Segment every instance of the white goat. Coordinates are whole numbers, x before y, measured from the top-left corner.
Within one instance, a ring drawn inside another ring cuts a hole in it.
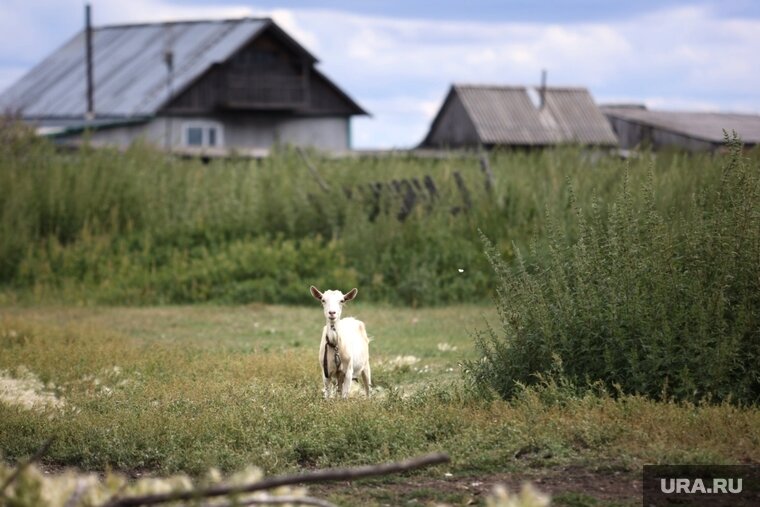
[[[371,378],[371,372],[369,362],[369,341],[364,323],[352,317],[341,319],[342,308],[344,303],[354,299],[358,291],[355,287],[345,295],[339,290],[329,290],[322,293],[315,287],[311,285],[310,290],[314,298],[322,302],[326,323],[323,329],[319,352],[319,361],[323,376],[324,388],[324,397],[329,399],[333,377],[337,382],[343,398],[347,398],[351,387],[352,380],[361,376],[366,395],[370,396]]]

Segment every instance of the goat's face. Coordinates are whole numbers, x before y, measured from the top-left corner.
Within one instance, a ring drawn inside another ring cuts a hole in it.
[[[314,298],[322,302],[324,314],[328,322],[333,323],[337,321],[341,318],[342,308],[344,303],[354,299],[358,291],[356,287],[344,295],[340,290],[328,290],[322,293],[315,287],[311,285],[310,290]]]

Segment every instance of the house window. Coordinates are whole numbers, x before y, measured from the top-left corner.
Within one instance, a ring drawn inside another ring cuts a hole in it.
[[[223,132],[221,124],[214,122],[189,122],[184,124],[183,133],[184,131],[183,141],[184,145],[190,147],[215,147],[223,145]]]
[[[189,127],[187,130],[187,146],[203,146],[203,141],[202,135],[203,133],[203,129],[199,127]]]

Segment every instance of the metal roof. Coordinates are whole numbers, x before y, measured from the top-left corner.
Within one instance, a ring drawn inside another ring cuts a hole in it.
[[[609,123],[585,88],[544,87],[544,107],[537,106],[529,95],[529,88],[522,86],[491,86],[454,84],[434,121],[423,145],[428,144],[443,117],[443,112],[450,102],[459,98],[475,128],[480,143],[488,145],[494,144],[528,146],[540,146],[568,142],[603,145],[617,145],[617,139]],[[542,91],[533,88],[537,93]]]
[[[233,20],[206,21],[110,26],[93,29],[94,106],[96,115],[114,117],[147,117],[153,115],[168,101],[167,70],[164,58],[165,51],[169,48],[173,51],[174,72],[172,78],[172,88],[175,94],[188,86],[213,64],[224,61],[266,27],[277,26],[269,19],[244,18]],[[24,118],[59,117],[82,117],[87,108],[86,100],[85,33],[82,31],[40,63],[0,95],[0,111],[20,112]]]
[[[605,115],[673,132],[695,139],[716,143],[722,143],[724,139],[723,129],[730,133],[733,129],[739,134],[744,142],[753,144],[760,143],[760,115],[731,113],[695,112],[688,112],[649,110],[639,107],[614,107],[604,106],[600,109]]]

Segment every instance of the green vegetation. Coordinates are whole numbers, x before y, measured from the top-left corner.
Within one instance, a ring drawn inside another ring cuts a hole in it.
[[[557,226],[574,238],[578,230],[569,213],[572,186],[577,207],[589,210],[594,194],[602,205],[617,193],[627,167],[632,186],[644,181],[653,167],[654,207],[667,218],[686,209],[695,190],[716,185],[721,175],[712,156],[661,155],[654,159],[645,155],[627,164],[617,159],[571,148],[529,153],[491,153],[490,160],[495,177],[493,194],[487,193],[477,157],[436,159],[402,156],[332,159],[309,154],[331,190],[322,190],[298,154],[285,148],[266,160],[223,160],[205,165],[196,160],[179,160],[138,145],[125,152],[85,149],[67,154],[11,125],[0,127],[0,188],[13,190],[0,192],[0,282],[6,301],[58,301],[139,305],[214,301],[225,303],[308,303],[304,286],[361,287],[364,300],[419,305],[488,301],[493,293],[493,276],[482,249],[478,228],[491,238],[509,263],[518,247],[525,252],[533,241],[543,242],[547,232],[546,213],[559,219]],[[402,199],[385,193],[376,211],[367,184],[430,175],[438,189],[438,198],[418,205],[402,224],[397,219]],[[466,204],[454,180],[454,171],[461,172],[473,203],[469,212],[450,213]]]
[[[478,384],[489,386],[508,399],[521,391],[521,387],[550,379],[581,386],[599,381],[609,390],[664,399],[725,401],[754,404],[760,401],[760,172],[741,155],[739,144],[731,142],[731,155],[724,160],[720,182],[695,194],[684,213],[669,224],[658,210],[651,182],[640,188],[627,184],[609,209],[609,216],[603,219],[599,200],[593,201],[590,209],[582,210],[571,200],[579,234],[569,249],[566,230],[551,224],[550,259],[534,266],[521,261],[516,274],[487,240],[489,257],[500,279],[497,302],[502,327],[482,334],[477,342],[485,360],[469,363],[470,371]],[[635,203],[634,194],[646,196],[643,202]]]
[[[82,470],[203,474],[212,466],[231,472],[255,463],[267,474],[310,468],[388,461],[442,449],[452,456],[448,490],[423,472],[350,491],[321,490],[346,503],[404,503],[424,498],[465,504],[479,492],[459,487],[476,477],[547,471],[566,476],[567,467],[637,476],[642,463],[728,463],[760,461],[760,183],[758,151],[742,154],[734,142],[724,154],[689,156],[677,153],[641,154],[630,162],[570,147],[538,152],[490,153],[494,187],[487,191],[477,156],[426,159],[412,156],[333,158],[308,154],[330,189],[322,189],[298,153],[284,148],[265,160],[182,161],[138,145],[125,152],[89,149],[63,153],[15,125],[0,126],[0,431],[0,449],[6,462],[31,454],[50,436],[57,437],[42,462],[45,467],[74,466]],[[326,288],[360,287],[359,301],[346,312],[364,319],[370,334],[375,397],[324,402],[316,351],[322,316],[306,289],[311,284]],[[376,203],[369,193],[369,183],[430,176],[438,188],[437,198],[420,202],[403,222],[397,218],[403,199],[386,192]],[[610,504],[587,490],[562,488],[558,505]],[[247,306],[166,306],[203,301]],[[465,179],[471,207],[456,184],[456,171]],[[481,306],[496,295],[496,309]]]

